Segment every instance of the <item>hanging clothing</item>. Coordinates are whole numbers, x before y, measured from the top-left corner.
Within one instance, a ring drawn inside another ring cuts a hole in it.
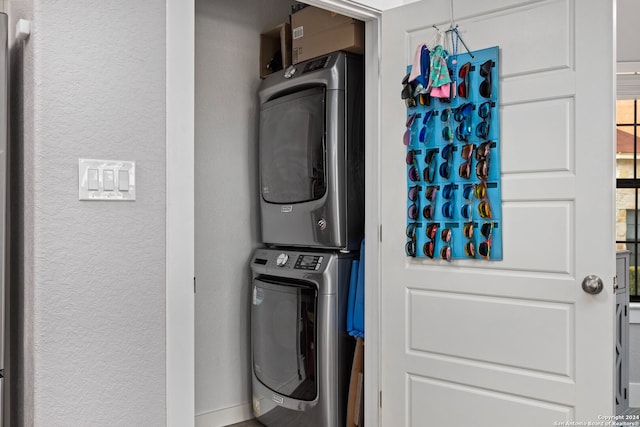
[[[437,98],[451,98],[452,91],[451,90],[452,83],[448,83],[440,87],[432,88],[430,93],[432,97]]]
[[[429,81],[427,89],[437,88],[452,82],[446,62],[447,53],[441,45],[437,45],[430,53],[430,66]]]
[[[417,47],[409,77],[409,82],[413,82],[415,90],[414,92],[414,96],[426,92],[428,84],[428,78],[430,70],[430,52],[426,44],[422,44]]]

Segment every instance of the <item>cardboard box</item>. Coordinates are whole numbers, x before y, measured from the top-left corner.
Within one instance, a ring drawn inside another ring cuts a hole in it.
[[[311,6],[309,6],[291,15],[292,39],[292,63],[294,64],[332,52],[341,50],[360,54],[364,54],[364,23],[355,19]]]
[[[364,411],[364,342],[362,338],[357,338],[352,366],[349,389],[348,396],[347,414],[345,427],[363,427]]]
[[[291,28],[289,22],[280,24],[268,31],[261,34],[260,39],[260,69],[259,74],[261,79],[278,70],[269,69],[268,65],[279,52],[281,53],[282,63],[282,69],[286,68],[291,65]]]

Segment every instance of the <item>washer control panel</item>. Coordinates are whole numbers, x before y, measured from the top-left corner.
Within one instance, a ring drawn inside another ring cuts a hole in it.
[[[255,252],[252,261],[253,269],[265,269],[261,272],[268,273],[269,271],[277,274],[277,271],[291,270],[322,273],[332,259],[332,255],[328,253],[287,251],[276,249],[260,249]]]
[[[303,270],[310,270],[315,271],[319,270],[322,264],[324,257],[317,255],[299,255],[294,266],[294,269]]]

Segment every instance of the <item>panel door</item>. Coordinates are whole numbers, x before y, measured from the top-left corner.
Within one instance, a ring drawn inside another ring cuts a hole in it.
[[[463,39],[472,50],[499,45],[503,261],[455,260],[450,262],[407,257],[404,250],[407,207],[405,152],[402,137],[405,130],[406,110],[400,96],[402,79],[419,43],[432,41],[434,24],[445,30],[450,24],[450,1],[421,1],[382,13],[381,80],[381,212],[383,228],[381,248],[381,418],[383,426],[552,426],[563,421],[598,421],[613,414],[614,290],[615,261],[614,240],[614,36],[614,4],[610,1],[547,0],[543,1],[502,0],[455,0],[453,11]],[[605,289],[597,295],[585,293],[580,286],[585,276],[593,274],[603,279]]]

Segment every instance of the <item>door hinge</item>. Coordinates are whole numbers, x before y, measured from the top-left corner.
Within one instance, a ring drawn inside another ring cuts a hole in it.
[[[196,277],[194,277],[193,280],[193,286],[194,294],[195,294],[197,290],[196,285]]]
[[[613,288],[615,292],[618,288],[618,284],[617,281],[618,277],[616,274],[613,278]]]
[[[379,241],[382,242],[382,224],[380,224],[379,227]]]
[[[382,408],[382,391],[379,391],[379,407]]]

